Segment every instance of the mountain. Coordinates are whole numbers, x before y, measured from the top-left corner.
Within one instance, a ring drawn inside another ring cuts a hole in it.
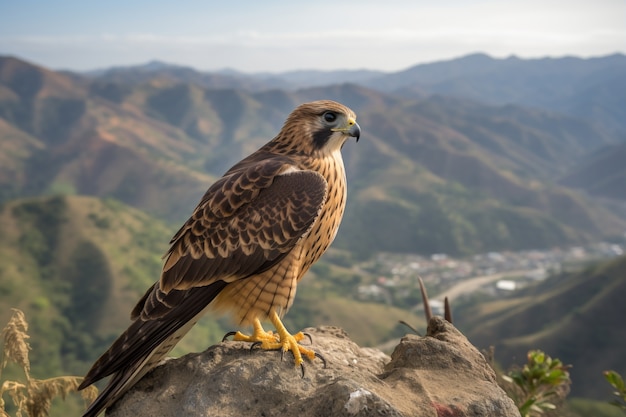
[[[587,155],[579,160],[578,164],[571,168],[569,172],[560,180],[561,184],[575,188],[580,188],[593,195],[621,201],[626,201],[626,163],[626,143],[609,145]]]
[[[527,350],[540,348],[554,358],[559,358],[566,364],[571,364],[572,396],[585,396],[605,400],[610,399],[611,393],[610,386],[604,382],[602,372],[611,368],[624,375],[626,371],[623,349],[626,343],[626,334],[623,330],[623,318],[626,314],[626,309],[623,300],[626,295],[626,256],[592,265],[578,272],[566,272],[552,277],[538,284],[519,291],[512,296],[492,301],[483,301],[457,314],[459,327],[476,346],[485,347],[494,345],[497,360],[506,367],[513,363],[523,363]]]
[[[479,105],[434,97],[411,104],[403,103],[388,107],[383,111],[365,109],[361,114],[363,131],[368,133],[367,140],[357,147],[346,147],[346,164],[354,187],[337,243],[341,247],[362,253],[374,251],[402,252],[411,250],[424,253],[466,253],[488,251],[497,248],[550,247],[564,241],[581,242],[600,231],[623,230],[624,226],[612,213],[581,195],[556,185],[547,179],[556,172],[561,172],[568,161],[559,158],[566,153],[583,154],[587,135],[569,124],[574,120],[541,116],[537,113]],[[550,133],[542,124],[549,125],[556,130]],[[604,221],[612,218],[610,225]]]
[[[273,89],[284,89],[288,90],[347,83],[362,83],[385,74],[384,72],[369,70],[297,70],[278,73],[245,73],[230,69],[214,71],[201,71],[188,67],[157,61],[152,61],[144,64],[129,66],[114,67],[83,72],[82,75],[95,79],[102,85],[121,84],[133,85],[139,83],[145,83],[150,80],[154,80],[196,84],[203,87],[218,89],[233,88],[250,91],[263,91]],[[71,71],[68,75],[75,76]]]
[[[410,100],[352,84],[345,84],[292,91],[274,90],[251,92],[244,89],[210,89],[194,83],[157,82],[152,78],[135,85],[121,84],[102,90],[97,87],[100,81],[59,74],[13,58],[0,59],[0,118],[7,133],[1,140],[16,156],[2,175],[7,179],[7,196],[36,195],[59,192],[112,197],[174,223],[184,221],[212,180],[243,156],[258,148],[278,131],[288,112],[300,102],[324,98],[339,100],[356,109],[365,134],[358,146],[346,145],[345,154],[351,196],[337,245],[365,257],[377,251],[466,254],[506,248],[518,249],[580,243],[609,235],[626,226],[624,219],[581,194],[556,184],[556,179],[569,169],[571,161],[600,146],[618,141],[615,137],[590,123],[564,115],[516,106],[493,106],[462,99],[438,96]],[[30,89],[26,91],[19,82],[24,79]]]
[[[256,77],[232,71],[204,72],[188,67],[156,61],[152,61],[145,64],[129,66],[114,67],[90,71],[81,74],[94,81],[94,88],[103,89],[118,85],[132,86],[149,82],[162,83],[190,83],[209,88],[235,88],[255,91],[273,88],[283,88],[289,86],[286,82],[278,78],[268,77]]]
[[[610,131],[623,133],[626,129],[626,55],[619,54],[589,59],[571,57],[534,59],[521,59],[514,56],[504,59],[496,59],[484,54],[473,54],[457,59],[417,65],[406,70],[371,79],[363,83],[369,87],[406,96],[429,94],[440,94],[464,98],[497,105],[514,104],[556,111],[587,120],[595,120],[598,125]]]
[[[115,89],[117,85],[134,85],[152,80],[156,82],[192,83],[207,88],[232,88],[254,92],[274,89],[293,90],[347,83],[356,84],[394,95],[411,98],[421,98],[436,94],[457,97],[494,105],[513,104],[558,112],[596,123],[597,127],[623,136],[626,128],[626,57],[623,53],[588,59],[572,57],[531,59],[523,59],[513,56],[502,59],[493,58],[485,54],[477,53],[459,58],[417,65],[404,70],[390,73],[368,70],[348,70],[326,71],[301,70],[278,73],[243,73],[230,70],[203,72],[186,67],[155,61],[140,65],[92,71],[85,74],[97,81],[94,88],[101,89]]]
[[[1,148],[9,150],[4,157],[9,161],[0,171],[4,193],[10,196],[31,195],[60,192],[113,197],[168,219],[179,219],[190,212],[213,178],[199,171],[203,161],[197,158],[194,140],[170,125],[145,115],[133,105],[121,106],[92,94],[85,83],[13,58],[0,58],[0,120]]]

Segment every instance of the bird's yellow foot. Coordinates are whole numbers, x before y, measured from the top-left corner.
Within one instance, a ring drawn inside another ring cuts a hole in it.
[[[254,329],[252,335],[246,335],[238,331],[229,333],[224,337],[223,342],[228,336],[233,336],[233,340],[253,343],[252,348],[258,346],[264,350],[280,350],[282,358],[285,352],[289,351],[293,354],[295,365],[301,367],[303,377],[304,375],[303,356],[312,361],[316,357],[321,359],[326,368],[326,360],[319,354],[300,345],[299,342],[308,337],[311,341],[311,335],[301,332],[299,332],[293,335],[288,332],[280,320],[277,314],[273,313],[270,317],[270,319],[276,328],[277,332],[268,332],[263,329],[261,324],[258,319],[254,321]]]
[[[239,331],[233,331],[229,332],[223,337],[222,342],[226,341],[228,337],[233,336],[233,341],[241,341],[259,344],[277,342],[279,341],[279,336],[271,331],[265,331],[262,326],[259,320],[257,318],[254,322],[254,329],[252,335],[247,335]]]

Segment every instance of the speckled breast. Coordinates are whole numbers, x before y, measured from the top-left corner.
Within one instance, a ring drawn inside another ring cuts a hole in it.
[[[341,222],[345,208],[347,196],[347,188],[345,170],[341,155],[338,150],[335,154],[323,159],[313,161],[306,169],[314,170],[320,173],[326,180],[328,184],[328,197],[318,219],[303,243],[303,252],[309,254],[305,262],[302,266],[299,278],[320,258],[334,240]]]

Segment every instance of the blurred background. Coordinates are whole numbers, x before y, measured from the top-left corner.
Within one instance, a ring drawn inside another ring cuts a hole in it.
[[[363,133],[360,143],[347,143],[343,151],[349,186],[348,206],[335,244],[301,283],[297,301],[284,322],[292,329],[323,324],[342,326],[361,346],[388,346],[409,330],[397,320],[425,329],[417,277],[423,277],[436,310],[446,294],[452,301],[456,326],[479,348],[495,347],[496,360],[504,368],[525,362],[528,349],[540,349],[572,366],[572,406],[606,403],[612,392],[601,373],[610,368],[625,374],[626,216],[626,5],[622,0],[578,1],[397,1],[291,2],[111,1],[95,5],[76,1],[0,1],[0,323],[6,323],[12,307],[23,309],[30,324],[32,374],[39,378],[70,374],[81,375],[129,323],[129,312],[148,286],[157,279],[170,237],[188,217],[208,186],[234,163],[272,138],[295,105],[317,99],[335,99],[356,110]],[[214,344],[233,326],[227,318],[206,317],[176,349],[178,355]],[[18,375],[20,370],[7,368],[4,375]]]

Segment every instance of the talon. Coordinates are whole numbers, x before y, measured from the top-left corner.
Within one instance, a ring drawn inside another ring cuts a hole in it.
[[[254,330],[251,335],[247,335],[240,332],[229,332],[224,336],[223,341],[227,340],[228,336],[233,336],[233,341],[241,341],[251,343],[250,352],[258,347],[263,350],[281,350],[281,362],[284,361],[284,355],[288,350],[293,355],[296,366],[300,366],[303,378],[305,373],[304,366],[304,359],[313,360],[317,357],[321,359],[325,369],[327,366],[327,362],[323,356],[312,350],[304,347],[298,343],[307,337],[312,345],[312,337],[309,333],[299,332],[293,335],[289,333],[280,320],[280,319],[274,311],[270,318],[276,329],[276,333],[272,332],[268,332],[264,330],[259,320],[255,319],[254,324]]]
[[[323,363],[323,368],[326,369],[327,367],[327,362],[325,358],[320,354],[318,352],[314,352],[315,356],[316,357],[320,359]]]
[[[228,337],[236,335],[237,332],[235,331],[231,331],[227,333],[226,333],[222,339],[222,342],[224,342],[228,340]]]

